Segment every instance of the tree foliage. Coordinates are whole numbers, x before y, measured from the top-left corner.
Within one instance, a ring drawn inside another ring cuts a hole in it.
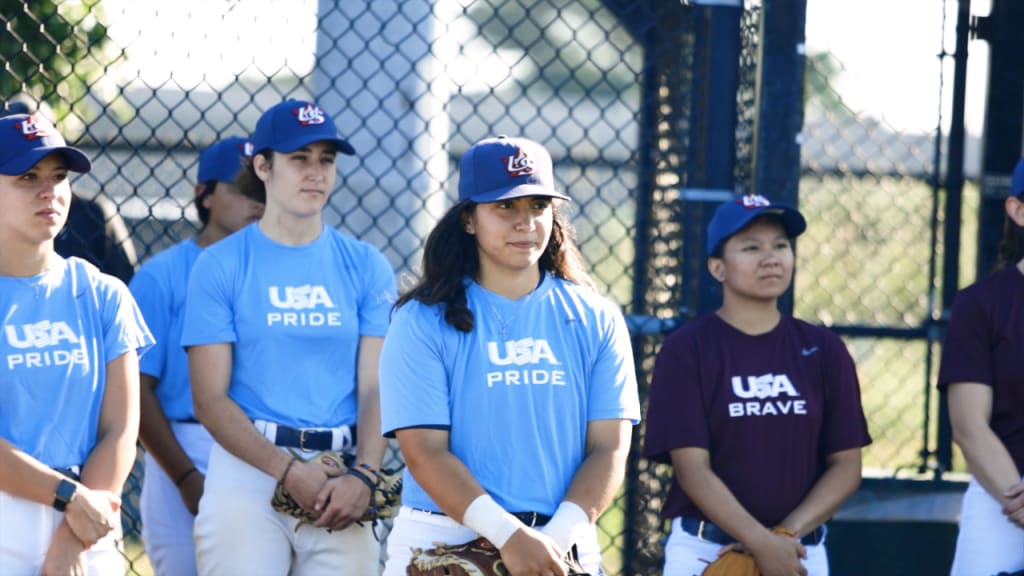
[[[68,114],[87,94],[90,86],[103,71],[103,50],[109,41],[107,28],[101,21],[102,14],[99,0],[60,1],[50,0],[0,0],[0,22],[5,30],[0,35],[0,53],[5,65],[0,71],[0,99],[6,100],[24,93],[36,100],[48,102],[59,119]]]

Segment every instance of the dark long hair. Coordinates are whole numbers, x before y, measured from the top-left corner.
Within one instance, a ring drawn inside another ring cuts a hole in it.
[[[431,232],[424,247],[421,278],[412,287],[398,298],[396,309],[413,299],[428,305],[445,304],[445,321],[461,332],[470,332],[474,325],[474,316],[467,304],[464,281],[466,277],[477,278],[479,273],[479,256],[475,237],[466,231],[466,222],[478,205],[474,201],[464,201],[455,205],[444,215]],[[568,220],[558,209],[556,203],[552,203],[553,223],[548,246],[538,262],[540,270],[565,280],[596,290],[595,284],[585,270],[581,253],[575,241],[575,232]]]
[[[1000,242],[997,269],[1005,268],[1006,266],[1013,265],[1024,259],[1024,227],[1017,225],[1016,222],[1007,215],[1005,218],[1003,234]],[[1024,192],[1017,197],[1018,201],[1024,202]]]
[[[239,192],[245,196],[262,204],[266,204],[266,190],[265,183],[255,174],[253,157],[243,159],[243,168],[237,173],[235,184]],[[268,165],[272,167],[273,159],[273,151],[268,149],[255,153],[264,157]]]

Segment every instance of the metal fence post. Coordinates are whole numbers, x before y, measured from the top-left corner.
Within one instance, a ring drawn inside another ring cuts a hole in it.
[[[341,159],[338,164],[342,177],[326,214],[329,224],[342,225],[354,235],[379,246],[391,260],[399,274],[418,266],[422,241],[447,207],[442,190],[448,174],[449,117],[445,110],[450,93],[447,71],[436,55],[452,53],[454,39],[445,33],[445,22],[451,22],[450,12],[459,8],[449,0],[320,0],[318,7],[317,58],[314,73],[314,100],[335,117],[337,124],[356,149],[356,161]]]
[[[754,143],[753,191],[775,200],[797,205],[800,174],[800,140],[803,122],[803,112],[806,0],[764,0],[760,24],[759,67]],[[793,288],[780,298],[780,308],[789,314],[793,308]]]

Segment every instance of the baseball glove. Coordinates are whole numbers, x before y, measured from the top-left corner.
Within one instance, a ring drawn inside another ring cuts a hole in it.
[[[752,555],[735,551],[728,551],[709,564],[702,573],[702,576],[760,576],[760,572]]]
[[[705,569],[701,576],[760,576],[760,571],[753,556],[744,552],[733,550],[729,550],[720,556]],[[772,529],[773,533],[783,535],[792,538],[796,538],[795,534],[782,526],[777,526]]]
[[[360,521],[373,521],[380,518],[390,518],[396,516],[401,502],[402,479],[401,468],[397,469],[384,469],[380,470],[377,484],[371,499],[371,505]],[[274,509],[302,520],[299,524],[315,522],[316,518],[301,507],[288,492],[283,483],[279,481],[272,496],[271,504]],[[344,472],[354,465],[355,456],[350,454],[331,451],[324,451],[317,456],[321,463],[336,468]]]
[[[414,548],[412,552],[412,558],[406,570],[407,576],[506,576],[510,575],[501,558],[499,550],[483,536],[469,542],[459,545],[448,545],[441,543],[435,543],[435,548],[428,549]],[[575,546],[563,562],[565,562],[569,576],[589,576],[578,563]]]

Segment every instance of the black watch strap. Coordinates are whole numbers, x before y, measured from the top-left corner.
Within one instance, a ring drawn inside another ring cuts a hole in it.
[[[66,479],[62,479],[57,487],[53,503],[53,508],[60,512],[64,512],[67,506],[76,492],[77,486],[76,484]]]

